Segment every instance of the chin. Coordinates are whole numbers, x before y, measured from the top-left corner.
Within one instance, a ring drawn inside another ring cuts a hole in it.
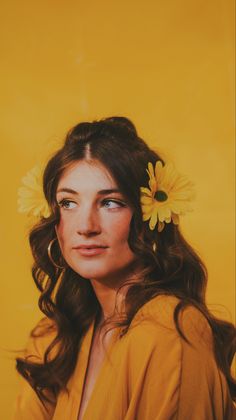
[[[98,267],[84,267],[73,264],[71,266],[74,271],[84,278],[91,279],[99,279],[109,276],[109,272],[108,271]]]
[[[71,260],[67,262],[76,273],[84,278],[93,280],[104,281],[112,282],[112,280],[116,281],[123,277],[125,271],[129,268],[133,261],[124,261],[124,263],[120,265],[115,266],[114,261],[107,262],[103,261],[77,261]]]
[[[90,280],[92,280],[100,282],[106,284],[110,283],[110,285],[113,279],[116,283],[116,276],[118,273],[118,277],[120,277],[119,273],[119,269],[117,269],[117,271],[113,269],[109,270],[105,270],[101,268],[99,270],[98,266],[97,268],[83,269],[82,268],[77,266],[78,267],[73,266],[75,267],[72,267],[74,271],[84,278]]]

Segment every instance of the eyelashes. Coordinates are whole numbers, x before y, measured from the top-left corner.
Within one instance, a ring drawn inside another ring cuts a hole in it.
[[[108,209],[115,209],[121,207],[127,207],[126,203],[122,202],[122,201],[111,199],[105,199],[101,201],[102,206]],[[58,202],[57,203],[59,207],[65,210],[70,210],[76,207],[76,203],[74,201],[66,199],[63,199]],[[115,206],[113,207],[109,207],[105,205],[109,203],[113,203]],[[68,207],[68,203],[69,205],[70,203],[74,204],[74,207]]]
[[[105,200],[102,200],[102,203],[105,207],[105,204],[110,203],[112,203],[118,205],[120,207],[126,207],[126,204],[125,203],[118,200],[107,199],[103,199]],[[111,207],[106,207],[109,208]]]
[[[58,202],[57,203],[59,207],[64,209],[68,210],[68,207],[64,207],[69,203],[73,203],[75,204],[73,201],[65,199],[63,199]]]

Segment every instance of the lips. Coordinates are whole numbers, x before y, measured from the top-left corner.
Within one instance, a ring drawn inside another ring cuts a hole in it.
[[[75,248],[81,256],[86,257],[88,257],[97,256],[104,253],[108,247],[100,246],[92,246],[88,247],[89,246],[85,247],[79,247]]]
[[[107,248],[107,246],[105,246],[98,244],[90,244],[92,245],[82,244],[84,245],[80,245],[76,247],[73,248],[76,249],[87,249],[102,248]]]

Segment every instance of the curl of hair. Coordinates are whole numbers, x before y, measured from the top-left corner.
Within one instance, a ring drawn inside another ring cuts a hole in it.
[[[236,399],[235,381],[231,374],[230,368],[233,360],[236,339],[234,326],[229,322],[218,319],[209,312],[205,302],[205,295],[207,280],[207,271],[205,265],[192,247],[185,240],[178,227],[171,223],[166,224],[163,232],[152,231],[143,223],[140,202],[140,186],[148,185],[148,178],[146,168],[149,161],[154,164],[158,159],[164,162],[157,152],[150,149],[138,135],[134,125],[127,117],[111,117],[98,121],[80,123],[72,128],[67,135],[64,144],[48,162],[44,171],[43,182],[44,193],[52,212],[49,218],[42,218],[30,231],[29,240],[34,260],[32,268],[32,275],[36,285],[40,292],[39,307],[46,317],[52,320],[56,327],[57,334],[45,353],[43,363],[37,364],[22,358],[17,358],[16,368],[21,375],[26,378],[37,393],[42,402],[51,401],[44,391],[48,391],[56,398],[61,389],[67,389],[66,385],[74,369],[82,340],[94,318],[100,314],[101,308],[90,282],[77,273],[64,262],[59,247],[54,249],[54,258],[64,263],[65,269],[60,271],[52,264],[47,253],[48,244],[55,236],[55,226],[60,220],[59,208],[56,202],[56,189],[63,171],[74,162],[84,159],[100,161],[109,171],[117,182],[118,186],[134,210],[128,242],[131,249],[143,264],[143,269],[140,274],[140,282],[128,282],[129,288],[125,298],[126,317],[115,323],[113,327],[123,327],[122,335],[126,334],[133,318],[139,309],[152,298],[161,294],[173,295],[181,299],[174,310],[174,321],[179,334],[187,341],[179,326],[178,318],[180,312],[188,305],[193,305],[203,313],[212,329],[214,342],[214,353],[217,364],[224,374],[227,380],[232,399]],[[55,346],[59,346],[56,356],[51,359],[50,355]],[[159,244],[155,253],[152,247],[153,242]],[[32,332],[31,336],[40,335],[35,328]],[[140,231],[144,234],[140,240]]]

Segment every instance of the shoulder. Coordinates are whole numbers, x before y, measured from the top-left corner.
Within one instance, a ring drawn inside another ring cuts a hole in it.
[[[138,311],[131,322],[127,335],[126,346],[130,370],[134,371],[133,376],[143,368],[145,370],[147,366],[153,366],[152,372],[159,371],[162,376],[168,377],[175,371],[175,381],[180,382],[180,378],[181,370],[191,371],[194,375],[195,369],[214,363],[213,352],[213,336],[211,328],[202,312],[193,305],[189,305],[183,308],[178,318],[180,330],[188,341],[186,342],[177,329],[174,317],[175,309],[182,300],[172,295],[159,295],[144,304]]]
[[[137,397],[140,418],[166,418],[197,419],[201,418],[208,419],[229,419],[234,411],[231,400],[226,379],[218,367],[214,355],[212,344],[213,334],[206,318],[200,310],[192,304],[185,307],[180,311],[179,322],[180,328],[190,343],[186,343],[177,330],[174,318],[175,309],[181,300],[174,296],[160,295],[145,303],[138,311],[131,322],[132,326],[128,336],[126,353],[122,355],[119,369],[121,369],[122,363],[126,363],[129,391],[133,398]]]
[[[180,299],[173,295],[158,295],[147,302],[140,308],[134,317],[131,324],[134,327],[138,328],[141,335],[145,334],[145,330],[150,339],[150,331],[152,334],[152,340],[158,339],[160,342],[160,337],[174,336],[181,338],[177,328],[174,316],[177,305],[181,303]],[[205,344],[208,347],[212,347],[212,343],[213,337],[211,328],[205,316],[197,307],[192,304],[184,307],[180,311],[178,315],[178,324],[185,337],[192,342]]]
[[[56,325],[54,321],[46,317],[45,317],[38,321],[37,323],[31,331],[28,338],[25,351],[25,356],[29,361],[39,363],[43,363],[44,355],[48,347],[57,336],[57,329]],[[52,351],[52,356],[55,351],[56,350]]]

